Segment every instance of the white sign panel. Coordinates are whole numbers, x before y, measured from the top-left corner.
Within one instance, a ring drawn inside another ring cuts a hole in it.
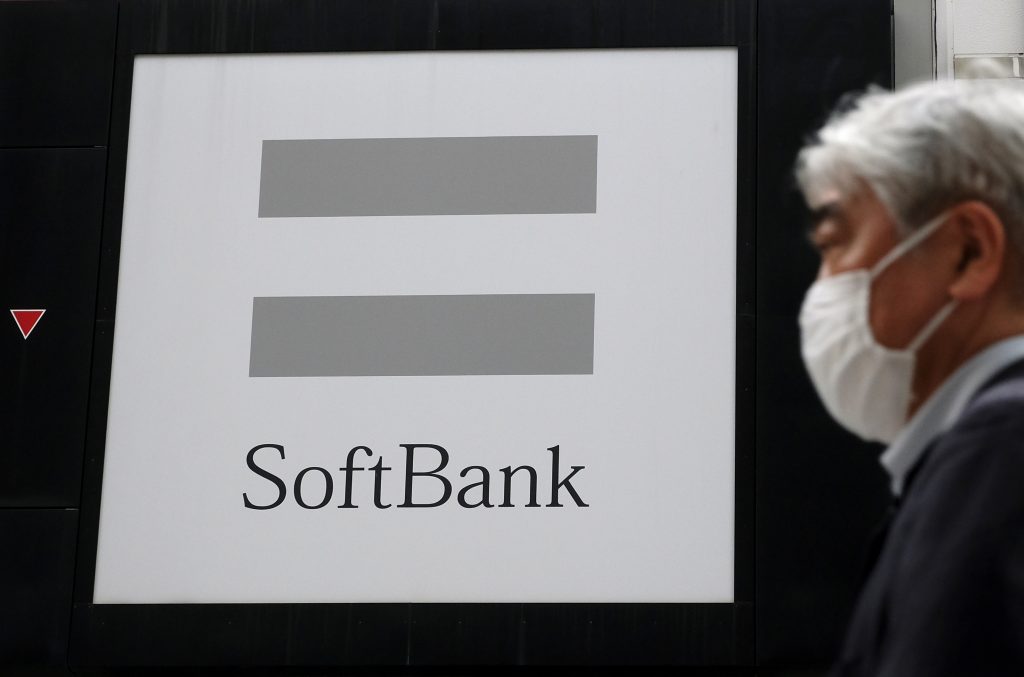
[[[729,602],[733,601],[734,502],[737,57],[734,49],[620,50],[139,57],[135,67],[94,602],[105,603],[448,602]]]

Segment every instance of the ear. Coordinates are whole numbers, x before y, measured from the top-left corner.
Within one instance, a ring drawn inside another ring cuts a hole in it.
[[[959,259],[954,280],[950,284],[949,293],[952,298],[963,301],[976,300],[989,294],[997,284],[1005,266],[1006,234],[1002,220],[989,206],[979,201],[969,201],[960,204],[950,210],[950,219],[955,225],[954,240],[960,249]]]

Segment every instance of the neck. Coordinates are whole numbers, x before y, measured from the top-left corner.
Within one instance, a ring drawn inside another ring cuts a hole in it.
[[[939,330],[918,352],[914,381],[914,394],[909,407],[907,418],[911,418],[958,368],[977,354],[993,344],[1016,335],[1024,334],[1024,309],[1015,306],[1010,310],[1003,304],[988,303],[977,307],[964,306],[958,309],[946,320],[946,326]]]

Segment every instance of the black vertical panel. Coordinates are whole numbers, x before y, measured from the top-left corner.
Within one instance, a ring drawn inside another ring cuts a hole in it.
[[[105,146],[108,126],[114,34],[116,22],[116,4],[111,0],[73,0],[69,1],[0,2],[0,147]]]
[[[3,219],[0,223],[0,428],[4,434],[4,449],[0,457],[0,506],[72,507],[78,504],[84,444],[106,153],[103,149],[0,150],[0,203],[3,207]],[[23,338],[9,310],[26,308],[46,311],[28,338]]]
[[[830,421],[814,394],[799,357],[798,311],[803,295],[816,272],[816,256],[805,240],[805,210],[792,178],[793,159],[804,139],[821,123],[844,92],[864,89],[869,83],[890,84],[890,0],[760,0],[758,21],[757,376],[757,638],[759,663],[779,665],[824,665],[835,655],[860,582],[865,540],[886,504],[885,478],[877,462],[879,448],[858,442]]]
[[[18,674],[28,666],[59,668],[66,663],[66,658],[77,519],[77,510],[63,509],[0,509],[0,587],[0,674]]]

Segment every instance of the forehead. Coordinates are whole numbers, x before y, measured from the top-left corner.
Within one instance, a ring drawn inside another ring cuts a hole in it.
[[[826,222],[856,229],[862,226],[896,225],[886,207],[870,187],[862,184],[857,191],[845,192],[835,189],[823,190],[808,198],[808,204],[812,217],[812,223],[816,225]]]

